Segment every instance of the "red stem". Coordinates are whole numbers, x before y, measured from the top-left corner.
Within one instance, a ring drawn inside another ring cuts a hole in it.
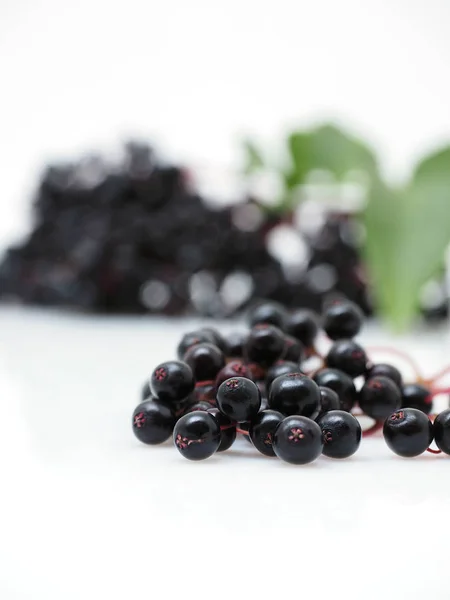
[[[448,388],[436,388],[432,390],[431,395],[433,397],[442,394],[450,394],[450,387],[446,387]]]
[[[431,448],[429,448],[428,447],[427,452],[434,454],[439,454],[443,452],[440,450],[435,450]]]
[[[383,352],[390,353],[397,356],[407,362],[413,370],[417,378],[421,381],[424,381],[419,368],[416,362],[407,354],[399,350],[392,348],[379,346],[381,347],[375,347],[367,348],[368,353],[375,352]]]
[[[241,434],[243,435],[247,435],[250,433],[246,430],[244,430],[237,427],[236,430],[236,432]]]
[[[450,366],[448,366],[441,370],[432,377],[430,381],[433,383],[434,383],[446,375],[450,373]]]

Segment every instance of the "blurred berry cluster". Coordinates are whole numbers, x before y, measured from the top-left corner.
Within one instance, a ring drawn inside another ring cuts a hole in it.
[[[307,248],[307,260],[293,275],[268,249],[267,238],[280,223],[291,222],[292,215],[275,216],[262,207],[255,198],[247,198],[231,206],[216,206],[203,200],[194,190],[188,173],[182,169],[161,163],[147,145],[131,143],[125,147],[124,160],[112,165],[98,157],[85,158],[74,164],[49,167],[43,175],[34,201],[34,224],[31,233],[21,244],[8,250],[0,267],[0,295],[3,300],[97,312],[186,314],[194,312],[210,316],[228,316],[243,308],[255,298],[270,298],[288,306],[321,307],[325,295],[342,295],[356,302],[366,312],[370,312],[351,217],[343,214],[330,215],[313,234],[303,235]]]

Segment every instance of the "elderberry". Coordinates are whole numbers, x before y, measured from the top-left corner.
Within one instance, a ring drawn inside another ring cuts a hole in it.
[[[436,418],[434,422],[434,436],[436,444],[441,451],[447,454],[450,454],[450,408],[440,413]]]
[[[169,438],[173,430],[175,423],[175,418],[172,412],[167,405],[153,400],[148,400],[139,404],[132,413],[132,427],[134,435],[143,443],[152,445],[161,444]]]
[[[333,344],[325,359],[326,367],[339,369],[353,378],[363,375],[366,371],[368,359],[364,349],[358,344],[352,340],[338,340]]]
[[[193,460],[202,460],[211,456],[218,450],[221,440],[221,432],[220,427],[215,417],[211,413],[200,411],[195,411],[182,416],[177,422],[173,431],[173,438],[175,446],[184,457]]]
[[[283,421],[284,415],[279,412],[272,410],[264,410],[259,412],[250,424],[248,430],[250,439],[257,450],[267,456],[276,456],[272,446],[274,433],[279,424]]]
[[[384,420],[401,406],[401,394],[399,388],[391,379],[381,376],[375,376],[366,381],[359,394],[359,404],[362,411],[367,415],[376,420]]]
[[[429,419],[422,411],[412,408],[402,408],[391,415],[387,418],[384,424],[383,431],[384,438],[389,448],[395,453],[403,457],[415,457],[425,452],[433,440],[434,434],[433,425]]]
[[[321,416],[317,421],[322,431],[323,446],[323,454],[329,457],[340,459],[346,458],[352,455],[358,450],[361,440],[362,431],[358,420],[349,413],[341,410],[332,410]]]
[[[242,377],[235,377],[225,381],[219,386],[216,399],[219,410],[233,421],[238,422],[250,421],[259,411],[261,404],[261,396],[260,391],[256,384],[249,379]]]
[[[294,415],[286,417],[277,427],[274,434],[272,446],[275,453],[280,459],[293,464],[306,464],[313,461],[319,457],[323,449],[322,432],[319,426],[312,420],[306,417]]]
[[[337,301],[328,306],[324,314],[323,323],[323,328],[328,337],[333,340],[346,339],[350,339],[356,336],[360,331],[363,321],[363,314],[360,308],[352,302],[348,301]]]
[[[283,375],[274,380],[271,386],[268,399],[270,408],[279,412],[285,415],[300,415],[314,419],[319,414],[320,402],[320,391],[318,385],[311,379],[305,375],[300,373],[291,373],[286,375]]]
[[[153,371],[150,378],[150,388],[153,394],[161,401],[172,403],[178,402],[184,399],[194,390],[195,384],[194,375],[189,365],[183,362],[177,361],[168,361],[157,366]]]
[[[285,343],[284,336],[281,330],[272,325],[261,324],[252,328],[247,339],[244,353],[248,361],[255,363],[263,368],[268,368],[275,362],[282,357],[285,350]]]
[[[213,381],[216,377],[218,373],[225,365],[225,357],[221,350],[216,346],[210,343],[200,343],[189,348],[184,356],[184,360],[191,368],[194,374],[196,381]]]

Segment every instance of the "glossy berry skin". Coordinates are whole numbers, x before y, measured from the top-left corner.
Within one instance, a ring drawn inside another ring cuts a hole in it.
[[[358,344],[352,340],[338,340],[331,347],[325,359],[326,367],[338,369],[349,375],[350,377],[354,378],[364,374],[366,372],[368,359],[364,349]]]
[[[188,406],[184,412],[184,414],[197,411],[208,411],[212,408],[211,404],[205,401],[200,401]]]
[[[285,343],[284,336],[281,330],[274,326],[270,325],[257,325],[250,331],[245,348],[245,355],[248,361],[259,365],[264,368],[268,368],[275,362],[282,357],[285,350]]]
[[[188,349],[197,344],[204,343],[214,343],[214,341],[210,334],[206,331],[199,330],[184,334],[179,343],[177,349],[177,355],[179,359],[183,359],[184,356],[188,350]]]
[[[447,409],[439,414],[436,418],[434,422],[434,437],[436,444],[441,451],[445,453],[450,455],[450,409]]]
[[[244,349],[245,344],[247,339],[247,333],[236,331],[232,332],[226,336],[226,341],[228,352],[228,357],[239,358],[243,357]]]
[[[241,377],[236,377],[227,380],[220,385],[218,389],[216,398],[217,406],[221,412],[233,421],[240,422],[251,421],[257,414],[261,405],[261,398],[260,391],[257,385],[249,379]]]
[[[340,410],[340,402],[338,394],[333,390],[329,388],[321,386],[319,387],[320,393],[320,402],[319,415],[316,419],[317,422],[323,414],[331,411]]]
[[[183,360],[190,366],[194,374],[195,379],[197,382],[210,381],[215,380],[218,373],[225,365],[225,357],[221,350],[215,345],[208,343],[202,343],[191,347],[186,353]]]
[[[236,426],[229,418],[224,415],[216,408],[209,408],[208,411],[217,421],[221,430],[221,440],[217,452],[222,452],[227,450],[231,447],[234,442],[236,438]]]
[[[333,340],[346,339],[350,339],[356,336],[359,332],[363,323],[363,314],[360,308],[352,302],[348,301],[336,301],[326,308],[324,315],[323,322],[323,328],[328,337]]]
[[[323,445],[323,454],[331,458],[342,459],[346,458],[354,454],[358,449],[360,445],[362,433],[361,427],[357,419],[347,412],[339,410],[333,410],[323,415],[317,422],[322,431]]]
[[[183,456],[191,460],[202,460],[208,458],[216,452],[221,442],[221,434],[220,427],[214,416],[207,412],[196,411],[185,415],[178,420],[173,431],[173,438],[175,445]]]
[[[202,333],[206,333],[206,335],[210,337],[213,344],[216,345],[226,356],[228,353],[228,347],[227,343],[225,339],[218,330],[212,327],[205,327],[199,330]]]
[[[293,464],[306,464],[311,462],[319,457],[323,449],[322,432],[318,424],[306,417],[294,415],[285,418],[278,426],[275,431],[273,438],[273,449],[275,453],[280,459]]]
[[[316,315],[312,311],[300,309],[295,311],[289,316],[287,324],[287,333],[300,341],[305,347],[309,348],[313,346],[316,337],[318,333],[318,320]]]
[[[279,412],[271,410],[263,410],[254,418],[249,427],[249,435],[252,442],[256,449],[264,455],[274,457],[275,453],[272,446],[273,442],[273,437],[276,429],[285,417]]]
[[[183,400],[192,392],[195,386],[194,374],[190,366],[183,362],[179,361],[167,361],[157,366],[153,371],[150,378],[150,388],[152,392],[159,400],[170,403],[175,403]]]
[[[268,399],[270,408],[279,412],[285,415],[300,415],[314,419],[319,414],[320,402],[320,392],[319,388],[315,382],[304,374],[298,373],[294,373],[281,376],[274,380],[271,386]]]
[[[422,411],[412,408],[404,408],[395,412],[387,418],[384,424],[383,431],[384,438],[389,448],[395,453],[403,457],[415,457],[425,452],[433,440],[434,434],[433,425],[429,419]]]
[[[135,409],[132,416],[132,427],[134,435],[143,443],[153,445],[161,444],[169,438],[172,433],[175,423],[175,418],[172,412],[168,406],[157,401],[152,400],[148,400],[139,404]]]
[[[252,377],[250,369],[240,360],[234,360],[227,363],[219,372],[216,377],[215,384],[216,390],[225,380],[235,377],[245,377],[251,379]]]
[[[275,302],[265,302],[252,309],[249,313],[249,324],[251,328],[260,324],[268,324],[273,325],[282,330],[285,328],[287,317],[287,312],[283,306]]]
[[[415,408],[422,411],[426,414],[430,414],[432,407],[432,396],[430,390],[419,384],[405,384],[402,389],[402,399],[401,406],[404,408]]]
[[[361,389],[359,395],[359,404],[361,409],[365,414],[374,419],[380,421],[384,420],[401,407],[401,394],[399,388],[391,379],[381,376],[376,376],[367,380]]]
[[[292,373],[297,373],[301,372],[297,363],[291,361],[281,360],[278,361],[268,369],[265,382],[267,392],[269,392],[272,384],[275,379],[280,376]]]
[[[303,344],[298,340],[292,336],[286,335],[285,340],[284,360],[300,363],[304,360],[305,350]]]
[[[401,374],[399,370],[395,367],[389,364],[383,363],[379,363],[371,366],[371,368],[367,370],[366,379],[375,376],[382,376],[387,377],[393,381],[401,389],[403,384],[403,379]]]
[[[340,402],[340,409],[350,412],[358,399],[358,395],[352,378],[342,371],[335,369],[325,368],[316,373],[313,378],[316,383],[320,386],[330,388],[338,394]]]

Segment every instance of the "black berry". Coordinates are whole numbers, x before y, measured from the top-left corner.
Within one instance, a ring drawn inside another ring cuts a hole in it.
[[[220,411],[233,421],[240,422],[249,421],[256,416],[260,408],[261,402],[260,390],[254,382],[249,379],[241,377],[236,377],[227,380],[220,385],[217,392],[217,405]]]
[[[330,339],[335,340],[352,338],[358,334],[361,328],[363,321],[363,314],[360,308],[352,302],[348,301],[336,301],[326,308],[324,315],[323,322],[323,328]]]
[[[203,343],[214,343],[212,336],[207,331],[203,330],[199,330],[197,331],[189,332],[183,335],[183,336],[177,347],[177,357],[182,360],[188,349],[195,345]]]
[[[306,417],[294,415],[286,417],[278,426],[275,431],[273,438],[273,449],[275,453],[280,459],[293,464],[305,464],[313,461],[321,455],[323,449],[322,432],[318,424]]]
[[[321,386],[319,387],[320,393],[320,401],[319,416],[316,420],[317,422],[324,413],[331,411],[340,410],[340,402],[338,394],[330,388]]]
[[[274,434],[275,430],[284,418],[284,416],[279,412],[271,410],[263,410],[258,413],[249,426],[249,435],[253,444],[258,451],[267,456],[276,456],[272,446]]]
[[[350,412],[357,401],[358,395],[353,380],[345,373],[336,369],[325,368],[316,373],[313,378],[316,383],[320,386],[330,388],[338,394],[340,402],[340,409]]]
[[[282,360],[278,361],[268,369],[265,382],[267,392],[269,392],[273,381],[279,376],[288,374],[293,373],[299,373],[300,371],[299,366],[296,362]]]
[[[236,332],[232,332],[225,337],[228,351],[228,356],[235,358],[239,358],[243,357],[244,349],[245,344],[247,339],[247,334],[243,332],[234,331]]]
[[[395,367],[389,364],[383,363],[379,363],[373,365],[367,372],[366,377],[370,378],[374,376],[382,376],[387,377],[393,381],[401,388],[403,384],[402,376],[399,370]]]
[[[200,460],[208,458],[216,452],[221,442],[221,429],[215,417],[207,412],[195,411],[185,415],[178,420],[173,431],[173,437],[175,445],[183,456],[191,460]]]
[[[172,412],[167,405],[153,400],[148,400],[139,404],[135,409],[132,416],[132,428],[135,435],[140,441],[146,444],[156,445],[164,442],[169,438],[173,430],[175,423],[175,418]]]
[[[314,419],[319,414],[320,402],[320,392],[319,388],[315,382],[304,374],[298,373],[283,375],[274,380],[271,386],[268,399],[270,408],[280,412],[285,415],[300,415]]]
[[[222,452],[227,450],[231,447],[234,442],[236,438],[236,425],[227,417],[216,408],[209,408],[208,411],[215,418],[218,423],[221,430],[221,440],[217,452]]]
[[[286,309],[280,304],[273,302],[267,302],[257,306],[250,311],[248,320],[250,327],[261,324],[271,324],[283,330],[285,328],[287,317]]]
[[[359,396],[359,404],[362,411],[367,415],[376,420],[384,420],[401,406],[401,394],[399,388],[391,379],[381,376],[376,376],[367,380],[360,391]]]
[[[414,457],[424,453],[434,439],[433,425],[429,419],[422,411],[412,408],[405,408],[395,412],[387,418],[384,424],[383,431],[384,438],[389,448],[395,453],[403,457]]]
[[[215,382],[216,389],[225,381],[230,378],[237,377],[245,377],[251,379],[252,377],[250,369],[240,360],[234,360],[229,362],[221,369],[217,375]]]
[[[401,406],[404,408],[415,408],[422,411],[426,414],[430,414],[432,407],[432,396],[429,389],[419,384],[405,384],[402,389],[402,397]]]
[[[285,345],[284,336],[280,329],[271,325],[256,325],[250,332],[246,343],[245,352],[248,361],[256,363],[264,368],[268,368],[275,362],[282,357],[285,349]]]
[[[289,316],[287,326],[287,333],[300,341],[304,346],[308,348],[312,347],[318,332],[318,320],[316,315],[311,311],[301,309],[295,311]]]
[[[441,451],[447,454],[450,454],[450,408],[440,413],[436,418],[434,422],[434,437],[436,444]]]
[[[341,410],[333,410],[323,415],[317,422],[322,431],[323,445],[323,454],[329,457],[341,459],[346,458],[352,455],[358,450],[361,440],[362,431],[358,420],[349,413]]]
[[[228,353],[228,347],[227,343],[225,339],[218,330],[212,327],[205,327],[199,330],[202,333],[206,333],[206,335],[210,337],[213,344],[216,345],[226,356]]]
[[[218,373],[223,367],[225,364],[225,358],[221,350],[215,345],[208,343],[203,343],[192,346],[187,352],[184,357],[184,361],[190,366],[194,374],[196,381],[210,381],[215,379]]]
[[[326,365],[330,368],[338,369],[346,373],[353,378],[363,375],[366,371],[368,359],[364,349],[358,344],[352,340],[338,340],[331,347],[325,360]]]
[[[186,398],[193,390],[195,385],[194,376],[191,368],[186,363],[178,361],[168,361],[157,366],[153,371],[150,378],[150,387],[153,394],[160,400],[166,402],[178,402]]]
[[[285,338],[285,348],[283,356],[285,360],[300,363],[304,358],[304,347],[302,343],[294,337],[287,335]]]

